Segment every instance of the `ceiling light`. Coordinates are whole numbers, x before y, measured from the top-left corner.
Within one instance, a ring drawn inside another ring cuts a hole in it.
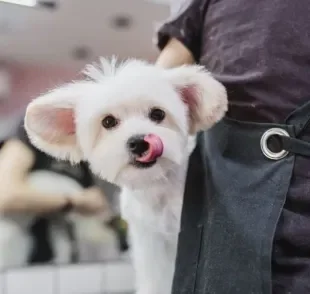
[[[112,26],[116,28],[117,29],[128,29],[132,25],[133,19],[128,15],[119,15],[112,18],[111,21]]]
[[[19,5],[24,6],[33,7],[37,5],[37,0],[0,0],[0,3],[6,3]]]
[[[72,53],[74,59],[83,61],[84,60],[89,60],[92,54],[91,49],[85,46],[80,46],[75,48]]]

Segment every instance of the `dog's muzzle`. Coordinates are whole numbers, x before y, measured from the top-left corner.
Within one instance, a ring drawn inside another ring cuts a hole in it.
[[[159,136],[158,136],[154,134],[150,134],[146,135],[137,135],[130,138],[129,139],[127,143],[128,148],[130,152],[134,157],[137,162],[146,163],[153,162],[163,154],[163,143]]]

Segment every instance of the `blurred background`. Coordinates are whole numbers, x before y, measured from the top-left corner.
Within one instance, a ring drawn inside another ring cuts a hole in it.
[[[66,82],[81,78],[81,71],[87,63],[97,62],[100,56],[110,57],[115,54],[120,60],[131,56],[154,62],[158,54],[154,39],[156,27],[171,14],[168,0],[21,0],[0,1],[0,177],[1,181],[0,196],[7,201],[0,201],[0,294],[58,294],[133,293],[134,289],[133,281],[134,275],[128,256],[130,249],[127,234],[127,224],[120,218],[118,206],[118,188],[93,176],[85,165],[73,168],[66,163],[58,164],[32,147],[23,133],[22,120],[27,103],[37,96]],[[67,194],[90,195],[95,199],[99,194],[104,203],[104,210],[99,214],[91,211],[85,214],[81,203],[70,209],[57,204],[51,210],[33,211],[27,207],[36,202],[35,197]],[[16,207],[22,196],[27,205]]]

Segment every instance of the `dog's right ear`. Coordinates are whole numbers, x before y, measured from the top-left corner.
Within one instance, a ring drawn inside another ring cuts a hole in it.
[[[27,107],[24,123],[25,129],[33,145],[42,151],[54,157],[64,160],[69,160],[72,162],[76,163],[82,160],[82,155],[76,133],[76,123],[75,110],[78,101],[83,95],[87,97],[87,93],[89,88],[89,83],[78,82],[80,83],[73,83],[54,90],[33,100]]]

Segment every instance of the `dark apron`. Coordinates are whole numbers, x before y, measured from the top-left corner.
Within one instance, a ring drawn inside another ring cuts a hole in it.
[[[198,135],[198,144],[192,155],[190,160],[184,198],[175,274],[172,294],[268,294],[272,293],[271,276],[271,259],[274,234],[286,197],[292,175],[296,154],[310,157],[310,144],[298,139],[310,121],[310,101],[289,115],[284,124],[266,124],[242,122],[225,119],[210,130]]]

